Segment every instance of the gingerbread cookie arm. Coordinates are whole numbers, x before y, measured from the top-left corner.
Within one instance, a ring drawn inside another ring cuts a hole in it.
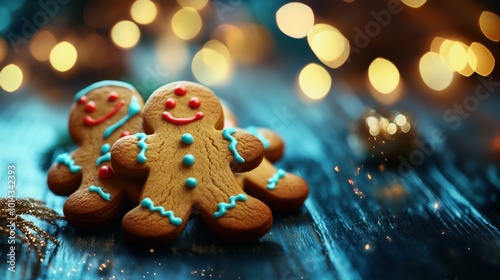
[[[232,160],[230,165],[233,172],[245,172],[253,169],[258,166],[261,162],[263,158],[264,152],[264,148],[261,141],[256,137],[250,134],[243,131],[232,128],[228,128],[223,130],[222,134],[225,139],[228,140],[228,148],[231,153]]]
[[[81,183],[82,177],[82,173],[81,171],[82,167],[76,164],[75,161],[70,153],[60,154],[56,159],[55,162],[50,168],[48,172],[47,181],[48,185],[52,192],[58,195],[69,195],[77,190]]]
[[[111,149],[111,164],[114,171],[123,176],[131,178],[143,178],[147,175],[149,168],[147,161],[148,140],[145,133],[135,133],[137,134],[124,137],[114,143]]]
[[[265,157],[272,162],[279,161],[277,160],[281,159],[284,153],[284,142],[282,138],[272,130],[260,127],[250,126],[245,129],[245,131],[251,134],[260,139],[264,147],[265,151]]]

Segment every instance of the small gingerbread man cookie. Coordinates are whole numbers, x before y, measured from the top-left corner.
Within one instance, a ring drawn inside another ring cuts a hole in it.
[[[252,126],[245,129],[248,132],[259,138],[262,142],[265,149],[265,157],[260,165],[256,168],[248,172],[237,174],[236,177],[247,193],[257,198],[267,204],[273,212],[287,213],[292,212],[300,208],[303,204],[308,195],[309,191],[308,185],[302,177],[289,173],[282,169],[278,169],[271,163],[278,160],[283,156],[284,150],[284,142],[277,134],[268,129]],[[231,111],[227,105],[223,105],[226,127],[233,124],[236,125],[238,122],[235,115]]]
[[[97,227],[111,222],[128,203],[138,204],[137,199],[140,195],[141,187],[140,183],[126,179],[114,172],[110,165],[110,150],[113,143],[121,137],[141,131],[143,101],[139,93],[129,84],[118,81],[102,81],[93,84],[75,94],[75,102],[71,108],[69,120],[69,131],[72,139],[79,147],[72,152],[57,156],[54,163],[49,170],[47,180],[49,188],[57,195],[69,195],[63,209],[65,216],[69,223],[79,227]]]
[[[126,214],[122,221],[122,228],[129,239],[137,242],[151,244],[164,244],[176,239],[183,231],[188,222],[192,210],[197,210],[201,218],[213,232],[224,238],[232,240],[250,240],[259,238],[269,230],[272,224],[272,214],[268,207],[262,202],[244,193],[233,174],[233,170],[250,170],[259,165],[263,157],[263,146],[259,139],[247,133],[230,128],[222,130],[224,121],[221,105],[215,94],[207,88],[195,83],[187,82],[176,82],[159,88],[151,95],[144,108],[143,124],[145,133],[140,135],[124,137],[116,142],[111,149],[113,169],[120,174],[134,178],[147,178],[141,197],[140,205]]]

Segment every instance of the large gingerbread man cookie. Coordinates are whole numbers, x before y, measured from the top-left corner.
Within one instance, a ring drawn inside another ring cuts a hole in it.
[[[273,212],[289,213],[299,209],[303,204],[308,195],[309,191],[308,185],[304,179],[294,174],[286,172],[285,170],[276,168],[272,163],[280,159],[284,153],[284,143],[280,136],[268,129],[252,126],[245,129],[248,132],[259,138],[262,142],[265,149],[265,157],[262,162],[257,168],[245,173],[240,173],[236,175],[238,181],[244,188],[245,192],[257,198],[267,204]],[[225,127],[236,126],[238,123],[236,116],[231,111],[227,105],[223,106],[225,118]]]
[[[108,223],[113,220],[128,202],[138,205],[137,199],[140,195],[141,186],[139,182],[129,180],[115,173],[110,164],[110,150],[113,143],[119,138],[142,130],[142,96],[129,84],[118,81],[103,81],[92,84],[75,95],[75,102],[70,110],[69,125],[69,130],[71,138],[78,147],[73,152],[59,155],[49,170],[47,180],[49,188],[57,195],[69,195],[63,209],[65,216],[69,223],[79,227],[97,227]]]
[[[263,146],[259,139],[247,133],[230,128],[222,130],[224,121],[221,105],[215,94],[205,87],[191,82],[176,82],[157,89],[145,104],[143,125],[145,134],[125,137],[117,141],[111,149],[113,170],[131,178],[147,178],[140,200],[140,204],[125,215],[122,221],[122,227],[127,237],[133,241],[150,244],[161,244],[170,242],[180,235],[189,221],[190,214],[195,210],[212,231],[221,237],[232,240],[250,240],[259,238],[269,230],[272,224],[272,215],[270,209],[262,202],[245,194],[233,175],[233,170],[250,170],[259,165],[263,157]]]

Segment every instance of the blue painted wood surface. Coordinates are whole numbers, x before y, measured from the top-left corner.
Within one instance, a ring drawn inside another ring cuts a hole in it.
[[[423,139],[428,139],[433,128],[443,128],[449,136],[446,142],[435,146],[435,151],[419,166],[407,173],[399,174],[396,168],[387,168],[383,173],[377,165],[367,165],[357,158],[347,142],[353,134],[352,126],[360,117],[368,102],[358,97],[337,81],[330,95],[322,103],[305,102],[296,96],[292,74],[285,69],[271,70],[263,69],[241,69],[230,85],[216,89],[217,93],[232,105],[243,126],[254,125],[269,127],[281,134],[287,144],[285,157],[277,165],[302,176],[310,183],[311,193],[303,208],[295,214],[277,216],[271,231],[258,241],[244,244],[229,243],[216,239],[200,221],[193,220],[179,239],[170,245],[154,248],[133,247],[126,243],[119,229],[119,221],[98,231],[80,231],[62,222],[60,229],[44,226],[61,241],[61,246],[50,245],[44,263],[38,262],[34,252],[28,252],[25,246],[18,248],[16,274],[6,271],[4,238],[1,246],[0,279],[7,279],[247,279],[494,279],[500,276],[500,227],[499,210],[500,180],[498,166],[483,159],[465,157],[455,134],[466,136],[474,143],[479,136],[467,135],[470,127],[465,125],[455,132],[443,125],[439,109],[425,105],[417,99],[408,98],[400,106],[414,113]],[[53,195],[46,187],[46,171],[56,155],[72,147],[66,129],[70,98],[55,105],[30,87],[11,95],[1,94],[0,129],[0,174],[1,196],[5,196],[7,164],[16,164],[18,172],[17,196],[43,199],[61,214],[64,198]]]

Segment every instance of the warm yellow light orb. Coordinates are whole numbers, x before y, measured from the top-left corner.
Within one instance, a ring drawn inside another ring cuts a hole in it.
[[[376,58],[370,65],[368,69],[368,74],[369,80],[371,84],[375,89],[381,93],[386,94],[390,93],[394,91],[398,85],[400,81],[400,74],[397,68],[393,63],[386,59],[382,58]]]
[[[154,2],[147,0],[136,0],[132,5],[130,11],[131,16],[137,23],[147,25],[145,24],[149,24],[155,20],[157,16],[157,8]]]
[[[177,11],[172,18],[171,22],[172,28],[175,34],[180,38],[184,40],[190,40],[198,35],[202,27],[202,19],[196,9],[188,7],[184,7]]]
[[[489,39],[495,42],[499,42],[500,40],[500,17],[494,13],[488,11],[484,11],[480,16],[479,21],[480,28],[484,35]]]
[[[54,69],[60,72],[65,72],[71,69],[75,64],[78,56],[76,48],[72,44],[65,41],[58,44],[51,50],[49,58],[51,64]]]
[[[479,43],[475,42],[471,44],[468,53],[468,60],[469,64],[474,71],[479,74],[483,76],[487,76],[493,71],[495,64],[495,59],[491,52],[483,45]]]
[[[293,38],[302,38],[306,36],[314,24],[314,14],[311,8],[305,4],[296,2],[292,2],[284,5],[277,11],[276,16],[276,21],[279,28],[283,33]]]
[[[427,0],[401,0],[401,2],[410,7],[414,8],[418,8],[425,4]]]
[[[113,42],[119,47],[125,49],[129,49],[135,46],[139,41],[141,33],[139,27],[134,23],[130,21],[125,20],[119,22],[114,25],[111,31],[111,37]]]
[[[23,74],[22,70],[16,65],[14,64],[10,64],[6,66],[0,71],[0,87],[2,87],[5,91],[9,92],[13,92],[17,90],[21,85],[23,81]]]
[[[319,65],[314,63],[310,63],[303,68],[300,73],[298,79],[298,83],[301,90],[308,98],[315,100],[322,99],[327,95],[330,90],[332,84],[332,80],[330,75],[327,70],[323,67]]]
[[[420,74],[425,84],[430,88],[437,91],[441,91],[447,88],[451,83],[453,79],[453,71],[445,61],[445,59],[439,54],[432,52],[428,52],[421,58],[419,64],[419,68]]]

